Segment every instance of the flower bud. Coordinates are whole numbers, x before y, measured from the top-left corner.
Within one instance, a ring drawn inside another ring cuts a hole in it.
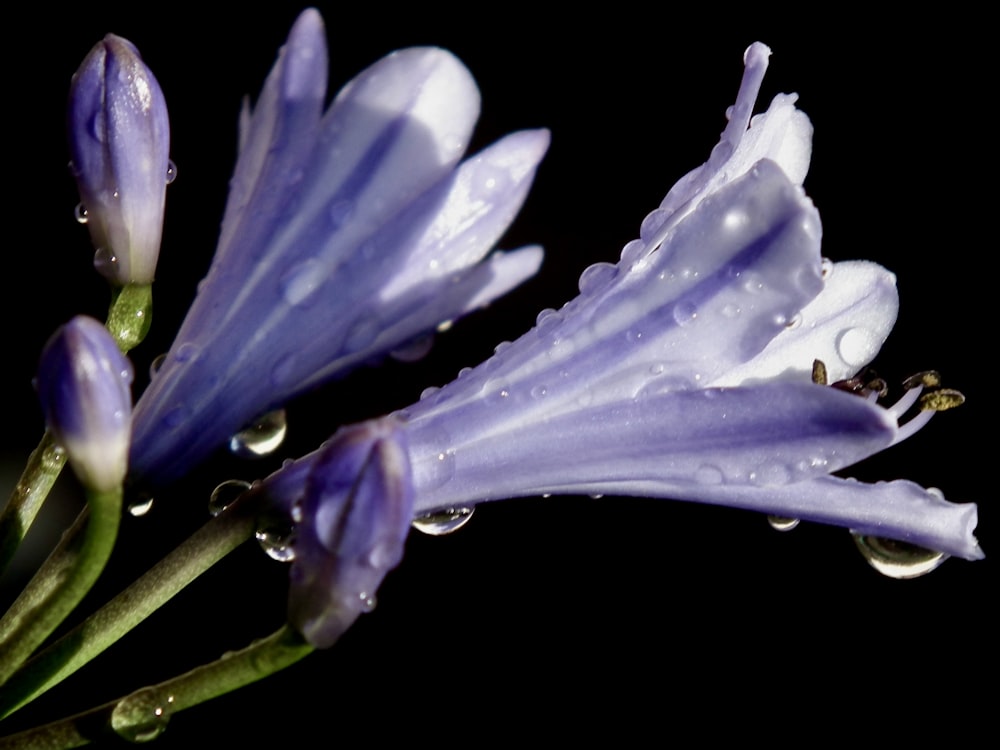
[[[73,77],[69,96],[68,133],[73,169],[82,200],[81,220],[85,220],[96,249],[95,267],[117,287],[132,283],[148,284],[153,280],[162,231],[166,184],[168,180],[169,125],[165,101],[159,85],[133,45],[125,39],[109,34],[91,50]]]
[[[111,491],[122,484],[126,473],[131,426],[131,405],[130,386],[133,376],[132,366],[102,324],[87,316],[78,316],[55,332],[45,346],[40,359],[36,384],[47,424],[57,444],[66,450],[68,460],[82,484],[89,489],[101,492]]]

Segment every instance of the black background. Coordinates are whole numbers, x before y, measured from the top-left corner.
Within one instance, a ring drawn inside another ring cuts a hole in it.
[[[375,4],[352,10],[326,5],[333,89],[392,48],[438,44],[454,51],[476,75],[484,102],[473,151],[514,129],[546,126],[554,141],[524,210],[501,244],[508,248],[539,241],[547,250],[539,277],[439,338],[426,361],[366,371],[301,400],[289,409],[290,435],[275,461],[247,464],[222,456],[185,483],[158,497],[149,516],[126,520],[112,566],[86,607],[104,601],[202,523],[209,492],[222,479],[263,477],[282,458],[307,452],[339,425],[399,408],[528,328],[542,307],[558,307],[574,295],[579,272],[596,260],[612,260],[675,180],[708,157],[740,82],[742,50],[757,38],[774,50],[760,105],[779,92],[796,90],[817,131],[807,190],[823,215],[825,256],[876,260],[897,273],[902,306],[897,327],[874,365],[890,383],[932,367],[969,398],[964,408],[939,416],[919,435],[849,472],[868,481],[905,477],[980,506],[979,538],[989,556],[995,548],[995,349],[996,259],[992,60],[976,17],[808,20],[694,9],[686,20],[616,6],[595,15],[565,10],[543,22],[539,6],[467,9],[391,11]],[[902,731],[907,707],[946,702],[945,710],[921,712],[919,723],[963,724],[984,696],[977,680],[996,675],[995,563],[954,561],[913,582],[883,579],[863,562],[846,531],[809,525],[781,535],[752,513],[661,501],[609,498],[522,499],[480,508],[469,526],[449,538],[410,537],[406,561],[383,585],[375,613],[364,616],[336,647],[248,689],[174,717],[159,747],[248,740],[289,743],[419,738],[459,745],[499,731],[572,740],[608,728],[623,737],[691,730],[769,735],[801,716],[825,726],[873,713],[889,731]],[[133,40],[159,79],[169,104],[178,179],[170,188],[151,336],[134,354],[140,388],[150,359],[167,348],[213,250],[235,152],[236,116],[243,93],[256,93],[298,9],[281,3],[268,10],[211,19],[197,9],[102,6],[57,19],[48,7],[33,8],[2,49],[5,77],[7,251],[4,272],[6,428],[0,432],[5,488],[43,429],[30,382],[40,348],[51,331],[78,312],[103,317],[107,287],[92,269],[88,236],[76,222],[63,121],[69,77],[91,46],[109,30]],[[61,689],[4,723],[10,730],[72,712],[171,676],[274,630],[283,620],[286,570],[247,544]],[[46,510],[47,522],[75,515],[72,480]],[[31,564],[24,560],[0,591],[6,601]],[[720,718],[754,716],[732,728]]]

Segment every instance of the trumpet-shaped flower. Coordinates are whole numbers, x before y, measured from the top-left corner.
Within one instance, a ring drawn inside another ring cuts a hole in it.
[[[93,318],[78,316],[62,327],[49,339],[40,358],[36,383],[46,422],[56,441],[66,452],[68,460],[83,485],[99,492],[111,491],[121,486],[126,473],[130,432],[132,367],[104,326]]]
[[[239,154],[214,262],[159,372],[137,405],[132,460],[134,478],[151,484],[169,480],[205,456],[256,417],[306,389],[393,350],[434,327],[488,303],[535,273],[542,258],[537,246],[484,258],[519,210],[549,141],[546,130],[515,132],[459,165],[479,110],[479,93],[467,69],[452,54],[437,48],[403,49],[377,62],[344,87],[324,114],[327,62],[322,20],[312,9],[298,18],[253,110],[243,111]]]
[[[824,380],[849,378],[874,357],[896,319],[897,298],[893,275],[872,263],[827,264],[821,259],[819,215],[800,187],[809,160],[810,123],[780,95],[765,115],[748,120],[769,52],[756,44],[747,51],[744,81],[723,138],[708,163],[681,180],[643,224],[640,239],[626,246],[618,265],[598,264],[583,272],[579,296],[559,311],[542,311],[534,329],[441,389],[428,389],[417,404],[347,434],[393,435],[393,445],[407,453],[410,476],[415,516],[466,507],[493,499],[554,493],[643,495],[729,505],[780,516],[821,521],[971,559],[982,555],[973,535],[977,507],[947,503],[940,494],[903,481],[870,485],[830,475],[910,436],[936,411],[960,401],[957,392],[938,390],[933,374],[913,379],[905,396],[885,409],[869,387],[828,387]],[[309,494],[305,488],[324,482],[352,486],[350,477],[327,477],[352,465],[331,446],[286,467],[264,482],[264,491],[286,504]],[[300,518],[300,527],[313,537],[331,533],[331,521],[313,507]],[[919,401],[923,411],[907,421],[910,408]],[[300,568],[317,565],[310,555]]]
[[[86,222],[96,249],[95,267],[117,287],[132,283],[152,283],[160,247],[169,164],[169,125],[164,97],[156,80],[131,43],[110,33],[91,50],[73,77],[69,101],[68,129],[73,171],[80,193]]]

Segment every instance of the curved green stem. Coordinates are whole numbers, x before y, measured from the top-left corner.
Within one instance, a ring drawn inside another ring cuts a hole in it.
[[[0,691],[0,718],[7,716],[57,684],[96,657],[174,596],[192,581],[253,535],[260,506],[259,494],[251,491],[244,494],[103,607],[30,661]]]
[[[66,461],[65,453],[55,445],[51,434],[46,432],[31,456],[0,517],[0,572],[5,570],[35,518],[42,504],[55,482]]]
[[[54,750],[77,747],[98,740],[116,736],[134,742],[151,740],[165,729],[171,715],[264,678],[302,659],[314,649],[295,631],[286,624],[273,634],[252,644],[246,648],[154,686],[144,688],[120,699],[75,716],[17,734],[0,740],[0,749],[9,748],[23,750]]]
[[[8,679],[79,603],[103,571],[114,545],[121,516],[122,491],[118,488],[109,492],[88,491],[88,504],[51,554],[0,621],[0,649],[4,653],[0,664],[0,686]]]

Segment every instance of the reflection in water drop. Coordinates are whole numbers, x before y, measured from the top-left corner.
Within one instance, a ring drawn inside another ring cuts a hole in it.
[[[149,742],[163,733],[167,726],[174,701],[173,696],[161,692],[154,688],[148,688],[136,692],[120,700],[112,711],[110,718],[111,729],[128,742],[137,743]]]
[[[474,507],[455,507],[441,510],[418,517],[412,523],[413,528],[423,533],[434,536],[446,535],[455,531],[467,524],[473,515]]]
[[[799,519],[773,515],[768,515],[767,520],[770,526],[774,529],[782,532],[791,531],[799,525],[800,521]]]
[[[228,480],[221,483],[215,488],[211,494],[208,507],[209,513],[213,516],[217,516],[230,505],[239,497],[251,487],[251,483],[241,480]]]
[[[851,534],[864,559],[877,571],[888,577],[899,579],[915,578],[929,573],[941,565],[949,556],[944,553],[926,549],[904,542],[872,536]]]
[[[279,409],[268,413],[256,420],[253,424],[239,432],[230,439],[229,446],[231,452],[238,457],[251,459],[266,456],[278,449],[282,443],[287,433],[287,424],[285,410]]]
[[[292,562],[295,556],[294,547],[294,529],[289,522],[276,519],[270,519],[263,522],[261,526],[255,533],[256,538],[264,552],[273,559],[280,562]]]
[[[153,508],[154,500],[152,495],[142,494],[133,501],[127,506],[128,512],[135,517],[141,517],[146,515]]]

